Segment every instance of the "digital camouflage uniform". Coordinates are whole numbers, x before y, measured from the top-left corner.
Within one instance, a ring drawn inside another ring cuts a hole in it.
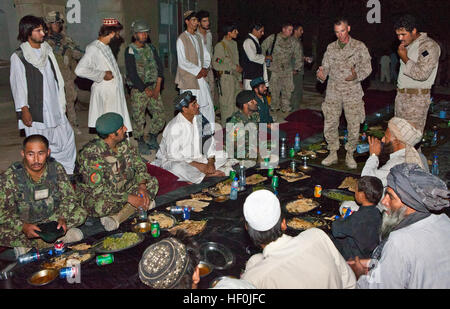
[[[350,41],[341,49],[338,40],[328,45],[327,49],[322,62],[325,76],[329,75],[325,101],[322,103],[322,110],[324,114],[324,135],[330,151],[337,151],[340,147],[338,130],[340,117],[344,108],[345,116],[347,121],[348,141],[345,146],[346,152],[353,153],[356,149],[359,137],[360,124],[364,122],[365,116],[364,101],[362,100],[364,93],[360,83],[372,73],[371,61],[371,57],[365,44],[350,37]],[[352,81],[345,81],[346,78],[352,75],[351,67],[354,67],[357,75],[356,79]]]
[[[269,68],[268,69],[271,73],[270,81],[269,81],[271,95],[272,93],[271,109],[276,110],[281,108],[283,112],[290,111],[291,100],[291,96],[294,89],[293,74],[293,70],[298,70],[300,71],[303,65],[303,58],[300,54],[300,48],[298,40],[293,37],[283,37],[281,33],[278,33],[272,55],[273,59]],[[261,44],[262,48],[263,54],[271,50],[275,35],[271,35]],[[294,68],[292,68],[292,59],[295,59],[295,63]]]
[[[52,48],[65,83],[65,91],[67,104],[66,105],[66,110],[68,119],[72,127],[76,128],[78,124],[75,108],[75,102],[77,98],[77,90],[74,82],[77,76],[74,73],[77,63],[82,57],[84,53],[69,36],[59,33],[54,33],[48,37],[47,41]]]
[[[13,247],[42,247],[42,241],[28,239],[22,231],[23,224],[27,223],[36,225],[56,221],[61,217],[65,218],[67,229],[81,225],[85,220],[88,212],[82,207],[80,199],[69,180],[64,168],[61,164],[50,158],[47,162],[47,167],[41,178],[38,182],[34,182],[26,170],[22,162],[17,162],[10,166],[4,173],[0,175],[0,246]]]
[[[233,124],[232,130],[227,131],[227,147],[232,144],[235,148],[234,153],[234,158],[239,159],[257,159],[258,128],[260,120],[259,113],[254,111],[249,117],[239,110],[233,114],[228,122],[229,124]],[[256,130],[256,141],[251,141],[249,132],[244,129],[251,130]],[[252,147],[248,147],[250,142],[252,142]],[[245,137],[243,136],[245,133]]]
[[[395,116],[407,120],[417,128],[423,132],[425,127],[429,107],[431,98],[431,89],[435,81],[439,63],[440,52],[440,47],[435,41],[428,37],[426,33],[422,33],[419,37],[407,47],[409,60],[406,66],[402,60],[398,80],[398,89],[395,104]],[[422,93],[423,90],[428,93]],[[416,91],[416,93],[411,92]]]
[[[303,99],[303,93],[304,71],[304,56],[303,45],[301,39],[299,39],[301,38],[297,39],[299,43],[299,56],[301,60],[301,68],[298,72],[297,74],[293,75],[294,89],[291,96],[291,107],[292,111],[296,111],[299,109]],[[296,65],[294,60],[292,60],[292,65],[294,71],[295,69],[295,65]]]
[[[236,70],[237,65],[239,65],[239,56],[237,44],[234,40],[228,40],[224,39],[215,46],[213,60],[213,68],[219,73],[220,77],[221,95],[219,95],[219,100],[221,115],[221,122],[224,127],[227,120],[237,109],[235,102],[236,102],[236,97],[241,89],[240,83],[242,80],[242,74],[238,73]]]
[[[148,97],[145,90],[149,86],[152,90],[156,85],[158,77],[162,77],[162,67],[156,49],[147,43],[143,48],[139,48],[133,43],[128,46],[125,52],[125,56],[128,81],[132,87],[131,94],[131,101],[133,125],[133,137],[138,139],[144,136],[144,132],[146,113],[147,109],[152,116],[152,120],[149,126],[150,133],[156,135],[163,129],[165,124],[164,115],[164,108],[162,99],[160,94],[157,100]]]
[[[147,181],[146,185],[151,200],[154,200],[158,190],[158,182],[156,178],[149,175],[145,164],[135,149],[125,140],[117,145],[117,153],[113,152],[108,145],[101,138],[95,138],[83,147],[78,156],[77,163],[80,183],[78,184],[80,191],[83,195],[83,205],[88,211],[89,216],[98,218],[108,216],[119,212],[127,204],[128,194],[138,195],[138,187],[141,182]]]

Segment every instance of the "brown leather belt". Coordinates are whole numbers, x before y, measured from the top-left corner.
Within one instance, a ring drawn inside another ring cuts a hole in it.
[[[404,89],[399,89],[398,87],[397,91],[403,94],[403,93],[419,95],[417,94],[428,94],[430,93],[430,89],[410,89],[406,88]]]

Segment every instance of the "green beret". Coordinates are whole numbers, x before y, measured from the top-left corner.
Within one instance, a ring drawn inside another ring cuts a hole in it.
[[[253,79],[250,84],[251,87],[254,88],[260,85],[261,84],[265,84],[265,82],[263,78],[262,77],[258,77],[258,78]]]
[[[248,90],[244,90],[239,93],[236,98],[236,102],[237,106],[241,106],[241,107],[245,104],[250,102],[251,100],[256,99],[255,97],[255,93],[252,91]]]
[[[122,116],[116,113],[107,113],[98,118],[96,122],[96,132],[102,135],[110,135],[108,134],[114,133],[123,126],[123,120]]]

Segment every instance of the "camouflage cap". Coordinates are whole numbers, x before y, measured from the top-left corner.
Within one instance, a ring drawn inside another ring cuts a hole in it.
[[[97,119],[96,124],[96,132],[102,135],[108,135],[115,132],[123,126],[123,117],[120,115],[116,113],[106,113]]]
[[[182,109],[182,107],[186,107],[192,102],[195,100],[196,100],[196,96],[193,95],[191,91],[186,91],[175,98],[174,101],[175,109],[181,111]]]
[[[138,271],[140,280],[145,284],[156,289],[170,289],[175,287],[186,273],[190,260],[187,250],[185,245],[175,238],[166,238],[148,247],[143,254],[139,264]]]
[[[135,20],[131,25],[131,29],[133,34],[135,33],[146,32],[150,31],[150,27],[148,23],[146,21],[140,20]]]
[[[45,18],[45,22],[48,23],[54,23],[59,22],[64,23],[64,15],[61,13],[57,11],[50,11]]]
[[[196,17],[196,12],[192,10],[190,10],[186,11],[183,15],[185,20],[189,20],[194,17]]]

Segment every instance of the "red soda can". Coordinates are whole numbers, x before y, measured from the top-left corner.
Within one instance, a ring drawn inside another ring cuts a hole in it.
[[[320,198],[322,193],[322,189],[321,185],[316,185],[314,191],[314,197],[319,198]]]
[[[54,245],[55,253],[56,255],[60,255],[64,253],[65,251],[65,245],[63,241],[57,241],[57,243],[56,241]]]

